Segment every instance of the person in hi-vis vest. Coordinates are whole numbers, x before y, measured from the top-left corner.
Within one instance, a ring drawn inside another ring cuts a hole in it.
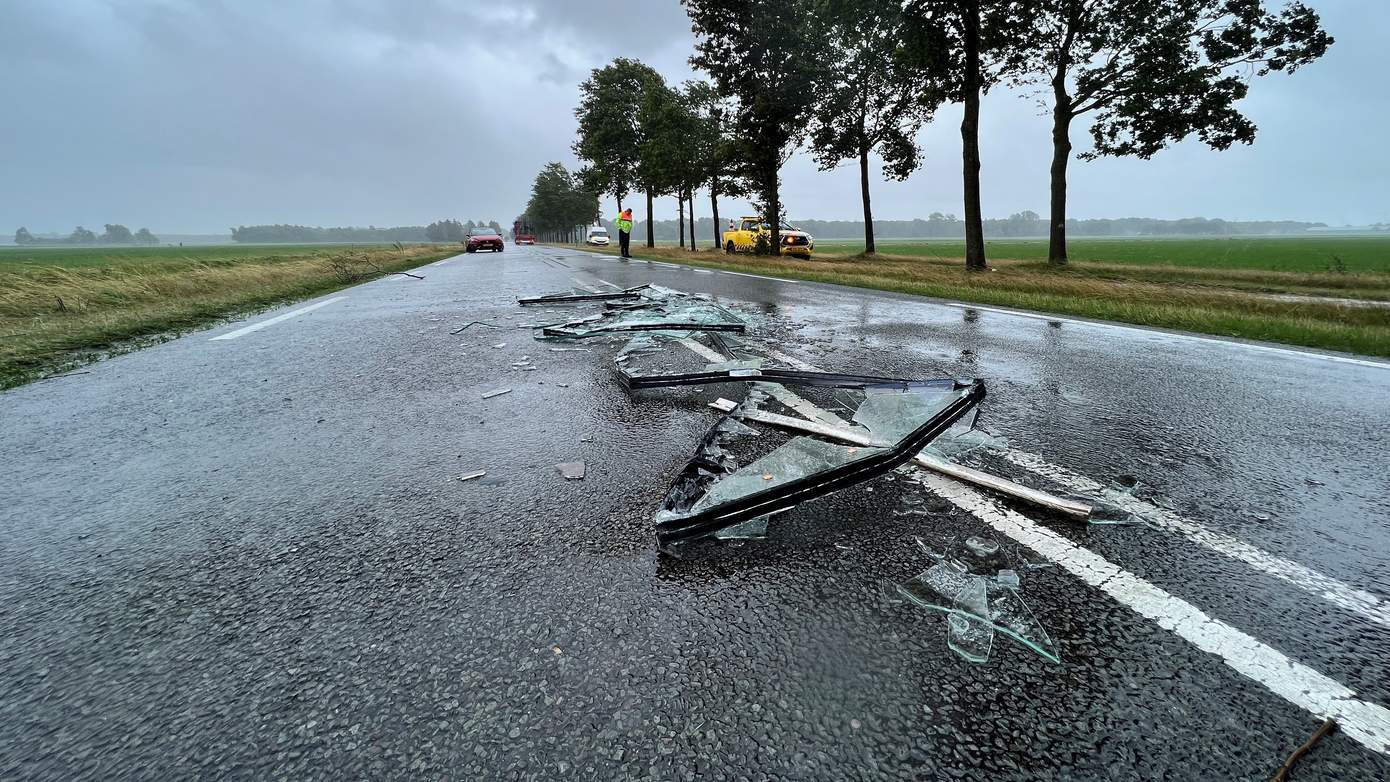
[[[633,227],[632,210],[628,208],[622,211],[615,223],[619,233],[620,252],[622,257],[629,258],[630,235]]]

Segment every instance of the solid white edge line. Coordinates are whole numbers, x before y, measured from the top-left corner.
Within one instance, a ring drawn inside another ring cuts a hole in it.
[[[1244,563],[1257,571],[1274,577],[1324,600],[1333,605],[1352,612],[1385,627],[1390,627],[1390,603],[1367,591],[1362,590],[1296,562],[1277,556],[1229,535],[1215,531],[1170,511],[1132,497],[1118,496],[1091,479],[1045,461],[1039,456],[1010,448],[1002,454],[1006,459],[1030,471],[1051,479],[1070,489],[1101,497],[1138,516],[1156,527],[1181,536],[1213,552]]]
[[[1278,354],[1311,359],[1317,359],[1390,370],[1390,362],[1386,362],[1303,351],[1293,349],[1226,340],[1221,338],[1148,329],[1114,323],[1082,320],[1058,316],[956,302],[945,302],[948,307],[970,309],[1031,319],[1138,332],[1160,337],[1172,338]]]
[[[348,298],[347,296],[338,296],[286,313],[268,319],[236,330],[225,334],[210,338],[210,341],[229,340],[238,338],[247,334],[252,333],[285,320],[299,316]]]
[[[1010,538],[1054,562],[1078,578],[1206,652],[1216,655],[1229,667],[1291,703],[1321,717],[1333,717],[1345,734],[1373,751],[1390,755],[1390,709],[1357,698],[1355,692],[1333,679],[1293,659],[1236,628],[1210,616],[1192,604],[1173,595],[1012,510],[1002,507],[981,493],[944,477],[920,472],[917,479],[939,495]]]
[[[1227,666],[1293,704],[1321,717],[1333,717],[1346,734],[1371,750],[1390,756],[1390,709],[1358,698],[1353,690],[1230,625],[1209,616],[1200,609],[1040,525],[971,488],[946,477],[924,472],[916,478],[938,495],[1002,533],[1042,555],[1124,605],[1208,653],[1217,655]],[[778,400],[787,404],[792,397],[798,404],[789,406],[813,420],[826,420],[810,410],[824,412],[833,426],[839,418],[780,386],[769,384],[767,388],[783,388]],[[723,361],[724,357],[691,338],[681,344],[712,361]]]
[[[720,273],[754,278],[775,281],[792,284],[797,284],[799,281],[753,274],[736,272],[725,270],[720,270]]]

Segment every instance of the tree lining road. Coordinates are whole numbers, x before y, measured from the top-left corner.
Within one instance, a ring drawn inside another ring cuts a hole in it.
[[[1380,705],[1390,701],[1381,667],[1388,635],[1374,612],[1388,593],[1386,477],[1363,422],[1385,418],[1384,369],[1071,322],[1038,321],[885,294],[513,246],[502,256],[461,258],[424,269],[427,280],[382,280],[337,294],[345,299],[230,340],[214,340],[277,315],[272,313],[92,366],[91,374],[22,387],[0,397],[7,436],[0,450],[13,480],[1,493],[0,612],[7,717],[0,731],[0,772],[33,777],[229,773],[522,776],[712,773],[828,778],[963,773],[970,778],[1249,777],[1268,773],[1317,726],[1316,718],[1056,567],[1027,574],[1023,594],[1062,652],[1057,666],[1002,648],[988,664],[971,667],[946,651],[942,619],[894,600],[891,587],[926,568],[914,536],[950,545],[990,528],[940,492],[924,494],[931,518],[894,516],[917,486],[880,482],[805,505],[774,523],[770,540],[728,548],[708,561],[674,562],[653,554],[650,512],[712,418],[704,392],[626,394],[607,369],[608,351],[554,353],[532,341],[516,297],[571,287],[576,279],[598,288],[651,282],[737,301],[776,350],[832,370],[910,376],[983,376],[991,386],[984,421],[1023,451],[1097,481],[1134,474],[1184,518],[1380,599],[1365,610],[1329,601],[1180,534],[1141,527],[1076,529],[1045,520],[1039,524]],[[1379,778],[1390,763],[1343,730],[1326,739],[1299,765],[1299,778]],[[585,459],[584,482],[559,479],[553,463]],[[508,327],[449,331],[475,319]],[[464,484],[452,478],[475,468],[489,475]],[[540,371],[510,367],[527,354]],[[1011,478],[1040,479],[1016,464]]]

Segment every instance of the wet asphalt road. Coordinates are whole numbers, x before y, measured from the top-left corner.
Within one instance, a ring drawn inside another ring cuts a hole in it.
[[[554,249],[509,247],[503,255],[468,256],[336,294],[347,298],[230,340],[211,340],[276,311],[97,364],[89,372],[0,393],[0,779],[233,777],[547,779],[1265,779],[1321,720],[1270,689],[1268,671],[1242,671],[1058,566],[1024,572],[1023,596],[1058,645],[1059,665],[997,639],[990,662],[972,666],[946,649],[944,618],[903,602],[892,588],[930,565],[913,538],[952,552],[971,534],[1013,542],[945,496],[901,474],[815,501],[774,520],[767,540],[725,545],[683,562],[656,554],[650,514],[714,416],[703,403],[739,389],[625,393],[615,380],[606,343],[588,352],[553,352],[521,325],[546,319],[514,299],[582,284],[596,289],[650,283],[716,295],[749,316],[769,346],[826,369],[912,377],[983,377],[990,386],[981,423],[1025,455],[1103,483],[1132,475],[1145,499],[1211,534],[1328,577],[1361,595],[1358,609],[1297,573],[1257,567],[1169,528],[1078,526],[1014,504],[1011,509],[1377,704],[1390,704],[1390,627],[1378,619],[1390,592],[1389,369],[1131,329],[1022,317],[887,294],[619,261]],[[1295,780],[1390,779],[1390,755],[1340,731],[1323,740],[1298,766]],[[997,471],[1040,487],[1060,488],[1014,461],[998,460]],[[563,481],[553,464],[585,460],[584,481]]]

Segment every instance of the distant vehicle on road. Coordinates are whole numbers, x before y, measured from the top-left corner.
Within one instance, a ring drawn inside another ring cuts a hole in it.
[[[759,235],[767,235],[770,241],[771,232],[769,223],[759,217],[742,217],[737,225],[731,222],[729,229],[723,233],[723,242],[726,253],[745,252],[752,252],[756,246]],[[814,241],[812,236],[782,221],[780,232],[781,241],[780,254],[797,256],[809,260],[814,249]]]
[[[504,249],[504,242],[499,231],[484,226],[480,226],[470,230],[465,240],[466,252],[473,253],[482,250],[490,250],[501,253]]]
[[[536,242],[536,236],[528,221],[521,219],[514,221],[512,232],[514,242],[519,245],[534,245]]]
[[[586,243],[590,245],[601,246],[607,246],[610,242],[610,238],[606,228],[599,226],[594,226],[587,231]]]

